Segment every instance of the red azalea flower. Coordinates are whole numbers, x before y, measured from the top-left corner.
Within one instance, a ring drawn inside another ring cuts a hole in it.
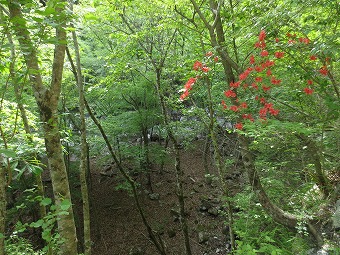
[[[255,69],[257,72],[262,72],[264,68],[261,66],[256,66]]]
[[[275,62],[271,60],[268,60],[261,65],[263,69],[266,68],[270,67],[275,65]]]
[[[304,89],[305,94],[309,95],[313,94],[314,90],[307,87],[305,88]]]
[[[213,52],[210,51],[206,53],[205,56],[209,57],[213,55]]]
[[[201,70],[203,66],[202,62],[198,61],[195,61],[194,66],[193,64],[193,69],[196,71],[200,70],[200,68]]]
[[[241,81],[246,79],[248,77],[249,73],[250,72],[246,72],[246,71],[242,73],[239,75],[239,78]]]
[[[267,76],[271,76],[272,74],[271,70],[269,68],[266,73]]]
[[[279,42],[279,38],[275,38],[275,42],[278,43]]]
[[[285,35],[290,38],[291,36],[292,38],[292,36],[289,32]]]
[[[271,82],[273,85],[279,85],[280,84],[282,80],[277,79],[273,76],[272,75]]]
[[[264,30],[261,30],[259,36],[259,41],[264,41],[264,40],[266,36],[266,34]]]
[[[324,67],[320,68],[319,73],[323,75],[323,76],[327,76],[328,72],[328,71],[326,66],[322,66]]]
[[[236,97],[236,93],[234,91],[230,90],[227,90],[229,91],[225,91],[224,93],[227,98],[234,97]]]
[[[275,54],[274,54],[276,58],[278,58],[279,59],[284,57],[284,52],[275,52]]]
[[[202,71],[206,73],[210,71],[211,69],[209,67],[205,66],[204,65],[201,69]]]
[[[262,82],[263,80],[263,78],[261,77],[256,77],[255,80],[257,82]]]
[[[310,42],[311,41],[307,38],[299,38],[300,43],[309,44]]]
[[[215,55],[214,60],[215,63],[219,61],[219,58],[216,56]]]
[[[254,46],[255,48],[259,48],[264,49],[266,47],[266,43],[263,41],[259,41],[261,42],[256,42]]]
[[[274,106],[273,105],[272,103],[265,103],[264,106],[264,108],[269,109],[270,109]]]
[[[193,85],[196,81],[196,78],[189,78],[189,79],[185,85],[186,86],[184,86],[186,90],[191,90]]]
[[[293,44],[297,42],[294,40],[290,40],[289,39],[288,44]]]
[[[254,83],[251,84],[252,88],[253,88],[257,90],[258,89],[258,85]]]
[[[268,51],[266,50],[264,50],[259,54],[263,57],[265,57],[269,55]]]
[[[266,99],[262,97],[260,99],[260,103],[263,104],[267,103],[266,102]]]
[[[227,106],[224,100],[223,101],[222,99],[221,104],[223,107],[223,109],[227,109]]]
[[[254,122],[254,119],[251,114],[243,114],[242,117],[244,119],[248,119],[253,122]]]
[[[272,88],[269,86],[262,85],[262,88],[264,92],[266,92],[270,90]]]
[[[235,126],[236,129],[241,130],[243,129],[243,124],[241,123],[236,123]]]
[[[246,102],[242,102],[239,107],[242,108],[246,109],[248,106]]]
[[[268,111],[267,108],[262,108],[259,110],[259,114],[260,118],[265,119],[267,112]]]
[[[183,94],[180,96],[180,100],[184,100],[185,98],[189,96],[189,91],[187,90],[185,90]]]
[[[251,55],[250,58],[250,64],[254,64],[255,63],[255,59],[254,55]]]
[[[239,111],[238,110],[238,107],[236,105],[232,105],[231,107],[230,105],[230,110],[234,111],[235,112]]]
[[[237,88],[239,87],[241,82],[239,80],[238,82],[234,82],[236,83],[232,82],[230,83],[230,87]]]
[[[279,110],[273,108],[269,108],[269,111],[271,115],[275,116],[279,114]]]
[[[310,60],[317,60],[317,57],[315,55],[311,55],[310,58]]]
[[[311,80],[307,80],[307,84],[310,85],[314,84],[313,83],[313,81]]]

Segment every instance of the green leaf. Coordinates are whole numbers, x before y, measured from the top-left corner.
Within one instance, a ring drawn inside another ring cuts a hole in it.
[[[0,149],[0,153],[4,154],[6,157],[10,157],[13,158],[17,156],[15,151],[8,149]]]
[[[55,8],[54,8],[50,6],[46,7],[46,8],[44,12],[44,15],[48,16],[46,15],[50,15],[54,13],[55,13]]]
[[[45,221],[41,219],[35,222],[32,222],[30,225],[30,227],[37,228],[42,226],[44,222]]]
[[[97,16],[91,13],[88,13],[84,15],[84,18],[87,20],[96,20],[99,18]]]
[[[0,233],[0,239],[5,238],[5,235],[2,233]]]
[[[40,175],[42,173],[43,169],[41,167],[34,165],[28,165],[30,171],[36,175]]]
[[[70,200],[67,199],[63,200],[60,204],[60,206],[61,210],[66,211],[71,207],[71,203]]]
[[[50,231],[48,230],[44,230],[42,233],[42,237],[45,241],[50,242],[52,238],[51,235]]]
[[[49,198],[45,198],[39,203],[43,206],[46,206],[51,204],[52,202],[53,201]]]

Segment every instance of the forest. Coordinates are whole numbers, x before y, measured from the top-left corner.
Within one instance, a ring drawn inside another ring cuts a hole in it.
[[[214,255],[223,254],[256,255],[336,255],[340,252],[340,2],[335,0],[270,0],[266,1],[228,0],[0,0],[0,255],[30,254],[35,255]]]

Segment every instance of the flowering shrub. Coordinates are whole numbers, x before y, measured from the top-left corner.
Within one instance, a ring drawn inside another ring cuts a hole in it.
[[[243,72],[239,74],[237,81],[230,81],[229,88],[223,92],[227,100],[222,100],[221,103],[223,110],[236,114],[236,118],[238,121],[235,126],[236,129],[242,130],[244,126],[244,122],[249,121],[254,122],[255,120],[266,121],[268,117],[278,116],[280,112],[278,106],[274,105],[275,100],[272,95],[272,90],[279,86],[286,85],[284,80],[278,78],[274,75],[276,62],[286,57],[286,53],[281,49],[276,51],[272,54],[267,50],[266,33],[263,29],[259,34],[258,39],[254,45],[255,51],[258,53],[250,55],[249,60],[249,66],[245,68]],[[197,73],[196,77],[190,78],[184,87],[180,100],[184,100],[189,96],[189,92],[193,87],[197,80],[208,74],[211,69],[208,64],[219,61],[212,52],[206,53],[205,62],[196,61],[192,67]],[[327,77],[329,74],[328,66],[330,62],[330,58],[326,58],[324,62],[306,81],[306,85],[301,91],[307,96],[311,96],[315,92],[314,81],[317,78],[315,73],[319,73],[320,77]],[[286,47],[298,47],[305,50],[306,45],[310,44],[310,39],[303,37],[297,38],[296,34],[287,33],[287,44],[281,43],[280,38],[275,38],[275,46],[279,48]],[[256,101],[257,109],[253,107],[250,109],[246,100],[241,100],[238,95],[247,95],[248,100],[251,98]],[[315,55],[308,54],[308,61],[313,62],[318,62],[321,58]],[[253,111],[257,111],[256,117],[252,115]],[[239,89],[243,89],[242,93],[240,93]],[[320,64],[318,63],[313,65],[316,66]]]

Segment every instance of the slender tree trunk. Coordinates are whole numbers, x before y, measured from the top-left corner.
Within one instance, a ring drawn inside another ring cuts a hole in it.
[[[229,226],[229,234],[231,246],[233,250],[236,249],[235,236],[233,223],[234,225],[233,210],[232,205],[230,200],[231,200],[230,190],[229,189],[225,182],[224,175],[224,165],[221,154],[216,137],[216,134],[215,129],[216,125],[214,119],[214,112],[212,103],[211,88],[210,80],[207,77],[206,82],[207,80],[208,96],[208,102],[209,116],[210,122],[209,127],[210,135],[214,149],[214,151],[216,159],[216,163],[220,184],[221,182],[221,189],[223,193],[223,195],[225,195],[227,199],[226,203],[227,203],[228,222]]]
[[[79,47],[77,39],[76,32],[72,30],[72,35],[75,51],[76,58],[77,78],[77,82],[79,93],[79,103],[80,121],[81,143],[80,173],[81,191],[82,195],[83,209],[84,241],[84,255],[91,255],[91,247],[90,224],[90,210],[89,201],[88,188],[86,176],[87,172],[87,149],[86,132],[85,113],[84,115],[85,110],[84,89],[81,69],[80,54]]]
[[[40,72],[36,50],[31,40],[21,9],[19,1],[13,0],[8,2],[11,20],[13,23],[13,29],[17,35],[21,50],[23,53],[37,104],[39,109],[44,132],[46,150],[48,161],[48,166],[50,170],[54,196],[58,211],[60,211],[59,204],[64,200],[68,200],[71,204],[71,198],[68,179],[63,154],[60,138],[59,130],[58,113],[57,109],[60,95],[65,51],[66,32],[63,27],[64,23],[56,27],[56,38],[59,42],[55,46],[52,70],[52,76],[51,83],[49,87],[44,86]],[[67,214],[60,214],[58,222],[58,230],[63,242],[60,248],[61,255],[73,255],[77,254],[77,244],[76,229],[73,214],[72,205],[67,209]],[[55,10],[60,15],[65,12],[63,8],[59,7]]]
[[[0,165],[0,255],[5,255],[5,242],[4,244],[5,238],[5,230],[6,230],[5,226],[6,206],[6,185],[5,170],[2,166],[2,163]],[[2,158],[0,154],[0,161],[2,162]]]
[[[204,148],[203,162],[205,174],[210,174],[209,165],[208,156],[209,158],[210,146],[210,139],[208,135],[207,135],[205,139]]]

